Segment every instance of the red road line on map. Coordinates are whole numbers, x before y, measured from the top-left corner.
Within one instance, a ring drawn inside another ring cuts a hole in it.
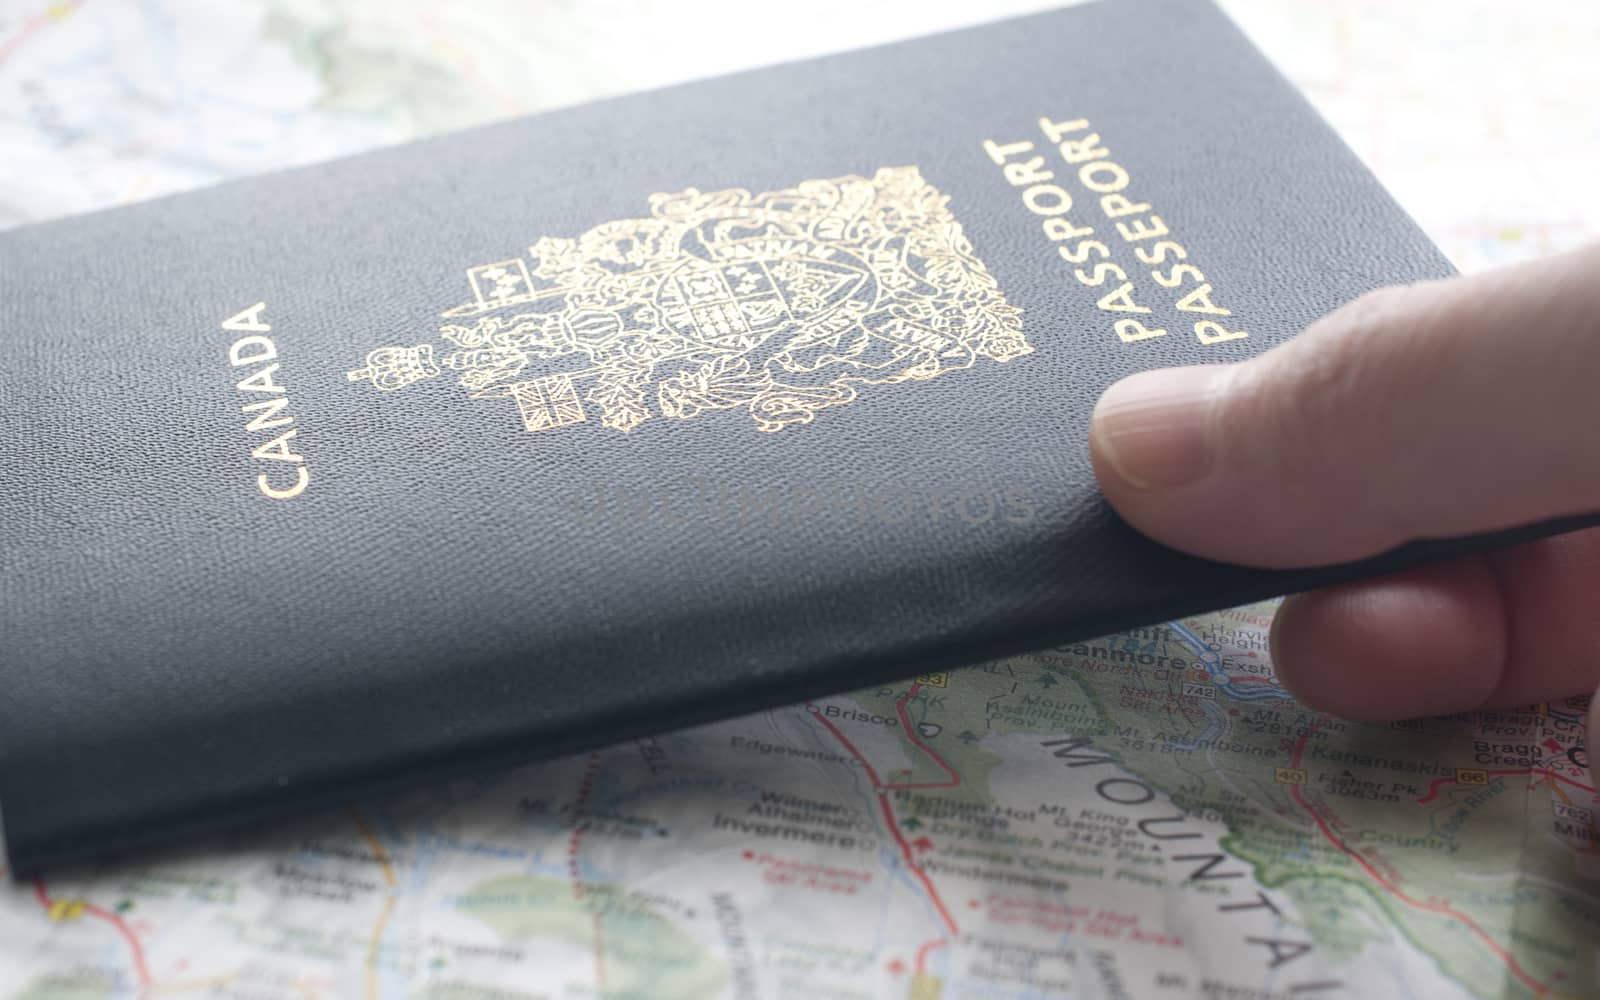
[[[1342,841],[1325,820],[1302,796],[1299,785],[1289,785],[1290,794],[1311,817],[1322,834],[1330,843],[1361,866],[1373,880],[1377,882],[1395,898],[1414,908],[1446,916],[1459,922],[1476,936],[1505,963],[1509,972],[1538,996],[1547,995],[1548,987],[1536,980],[1519,965],[1513,956],[1469,916],[1445,904],[1424,902],[1411,897],[1379,872],[1366,858]],[[1297,742],[1290,767],[1298,769],[1308,741],[1321,725],[1319,720]]]
[[[884,787],[876,771],[865,757],[832,721],[826,718],[814,703],[807,701],[806,706],[808,712],[833,734],[858,761],[872,782],[875,789],[880,789]]]
[[[898,845],[908,867],[923,885],[929,896],[932,903],[953,936],[959,933],[957,926],[927,874],[915,860],[912,849],[900,831],[886,792],[880,791],[877,796],[886,820],[887,827]]]
[[[1591,786],[1577,780],[1543,768],[1524,768],[1486,771],[1487,776],[1523,776],[1536,774],[1569,784],[1579,789],[1592,793],[1596,790]],[[1427,793],[1416,801],[1420,804],[1425,804],[1435,799],[1443,785],[1454,783],[1460,780],[1452,775],[1435,779],[1430,785]]]
[[[599,996],[605,996],[606,990],[604,955],[604,943],[602,919],[598,909],[592,913],[592,931],[596,968],[596,989]]]
[[[16,34],[0,43],[0,62],[3,62],[29,38],[52,21],[64,18],[81,5],[82,0],[68,0],[52,5],[51,9],[28,20]]]
[[[573,813],[574,827],[569,839],[568,862],[575,901],[582,902],[585,898],[586,892],[579,865],[579,854],[582,837],[588,828],[587,804],[599,762],[599,752],[591,752],[588,756],[578,795],[575,800]],[[605,989],[604,945],[602,915],[599,906],[595,905],[592,911],[592,931],[597,989],[603,996]]]
[[[126,942],[130,950],[136,978],[142,991],[150,988],[152,981],[141,943],[131,929],[119,915],[84,901],[84,912],[108,923],[119,933]],[[42,879],[35,877],[34,882],[35,896],[47,912],[53,907],[55,901],[51,898]]]
[[[935,939],[922,944],[917,953],[915,971],[917,975],[924,975],[926,971],[926,961],[928,954],[932,951],[943,947],[948,943],[948,939]]]
[[[898,845],[908,868],[924,887],[932,903],[953,936],[959,933],[957,926],[927,874],[916,861],[912,848],[901,833],[888,796],[888,791],[895,787],[882,784],[875,770],[865,757],[834,723],[823,715],[814,703],[807,701],[806,706],[809,713],[833,735],[861,765],[872,782],[890,834]]]
[[[913,683],[896,703],[896,711],[903,730],[910,741],[929,756],[948,777],[949,781],[906,784],[894,784],[886,787],[896,790],[947,788],[959,787],[961,780],[959,775],[943,760],[941,756],[924,742],[908,715],[907,704],[920,691],[920,684]]]

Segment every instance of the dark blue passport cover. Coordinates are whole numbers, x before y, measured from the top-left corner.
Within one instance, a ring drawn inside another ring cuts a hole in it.
[[[1309,107],[1212,6],[1184,0],[1112,1],[593,105],[0,235],[0,812],[14,872],[121,852],[336,801],[385,786],[574,750],[855,686],[1045,646],[1460,551],[1485,539],[1423,544],[1358,566],[1276,574],[1207,563],[1145,542],[1117,520],[1099,497],[1086,455],[1086,423],[1101,389],[1138,368],[1239,359],[1268,347],[1368,288],[1448,274],[1451,268]]]

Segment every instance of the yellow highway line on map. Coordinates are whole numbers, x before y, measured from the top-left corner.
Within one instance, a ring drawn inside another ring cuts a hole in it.
[[[378,993],[377,959],[382,935],[395,903],[395,878],[392,863],[385,849],[373,831],[353,807],[349,812],[350,818],[372,849],[381,869],[388,891],[387,897],[374,925],[371,934],[366,962],[366,996],[371,1000],[376,1000]]]

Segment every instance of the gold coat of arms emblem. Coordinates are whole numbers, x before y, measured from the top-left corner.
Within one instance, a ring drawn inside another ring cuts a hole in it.
[[[390,392],[449,373],[470,398],[514,401],[525,431],[542,431],[589,422],[626,433],[650,418],[690,419],[712,411],[743,410],[763,432],[811,422],[819,411],[851,403],[866,386],[924,381],[989,360],[1003,363],[1032,352],[1023,334],[1021,309],[1009,305],[948,208],[949,199],[924,181],[916,167],[880,168],[871,179],[858,176],[806,181],[793,188],[754,195],[744,189],[652,195],[649,217],[604,223],[575,238],[540,238],[523,257],[467,268],[472,299],[443,313],[440,354],[433,344],[375,348],[348,378]]]

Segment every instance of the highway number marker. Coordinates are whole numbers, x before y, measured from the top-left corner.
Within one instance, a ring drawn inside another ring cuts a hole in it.
[[[939,978],[922,973],[915,973],[910,984],[909,1000],[940,1000],[942,993],[942,982]]]
[[[69,922],[79,919],[85,911],[86,907],[85,901],[78,899],[64,899],[54,901],[49,905],[48,915],[51,920],[59,922]]]

